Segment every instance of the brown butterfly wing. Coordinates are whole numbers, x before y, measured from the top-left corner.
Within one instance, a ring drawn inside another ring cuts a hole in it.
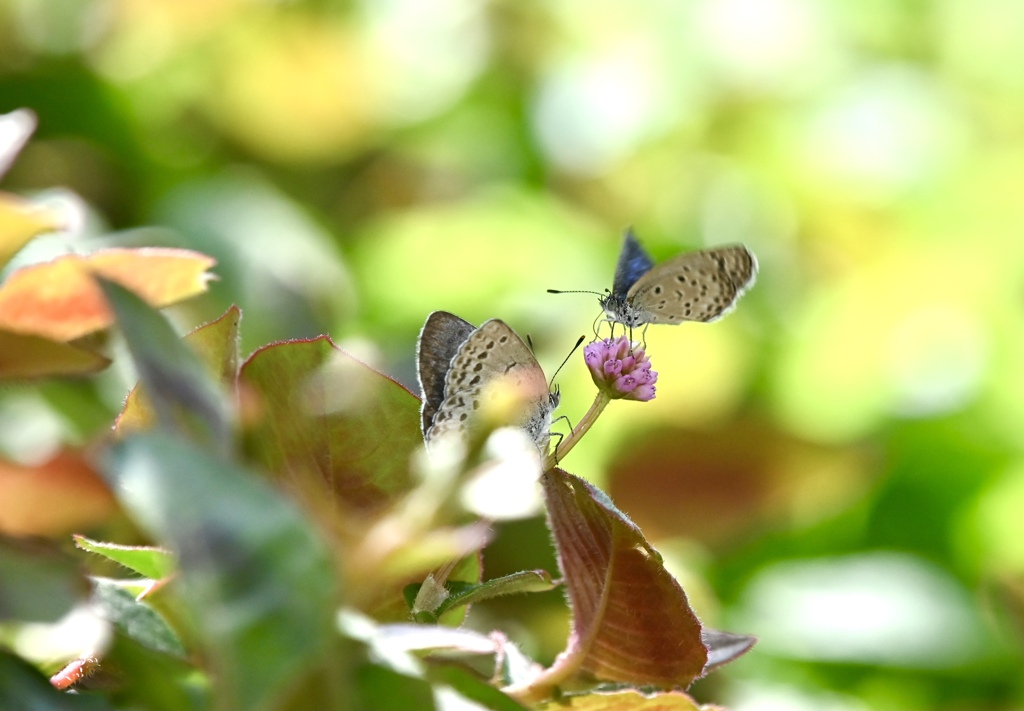
[[[640,314],[640,323],[663,324],[676,324],[686,321],[710,322],[720,318],[731,310],[740,296],[755,282],[758,265],[753,254],[744,245],[727,245],[681,255],[656,266],[641,277],[628,292],[627,301],[632,309]]]

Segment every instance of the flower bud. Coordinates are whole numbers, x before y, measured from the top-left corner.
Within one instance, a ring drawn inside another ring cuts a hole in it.
[[[626,336],[621,336],[615,339],[605,339],[592,342],[584,348],[584,357],[596,385],[612,399],[629,399],[647,402],[655,397],[657,372],[651,370],[651,364],[643,349],[630,342]]]

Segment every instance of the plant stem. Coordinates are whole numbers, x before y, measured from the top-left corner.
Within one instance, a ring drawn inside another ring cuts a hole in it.
[[[599,390],[595,399],[588,411],[577,425],[557,446],[554,451],[548,454],[544,462],[543,471],[548,471],[556,466],[562,460],[590,428],[611,400],[604,391]]]

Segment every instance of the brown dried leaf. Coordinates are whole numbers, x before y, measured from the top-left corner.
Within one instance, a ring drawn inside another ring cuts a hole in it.
[[[665,688],[685,688],[703,672],[709,654],[701,639],[701,626],[678,583],[664,567],[659,554],[647,543],[639,529],[598,489],[583,480],[556,468],[547,472],[542,479],[553,535],[573,614],[573,629],[567,648],[552,666],[523,689],[507,690],[521,700],[537,701],[549,697],[556,688],[588,687],[599,681]]]

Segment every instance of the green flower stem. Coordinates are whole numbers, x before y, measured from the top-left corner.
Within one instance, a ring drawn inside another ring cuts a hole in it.
[[[610,401],[609,397],[604,390],[599,390],[595,399],[589,410],[573,430],[558,445],[553,452],[549,453],[544,462],[543,471],[548,471],[557,465],[586,433],[597,419]]]

